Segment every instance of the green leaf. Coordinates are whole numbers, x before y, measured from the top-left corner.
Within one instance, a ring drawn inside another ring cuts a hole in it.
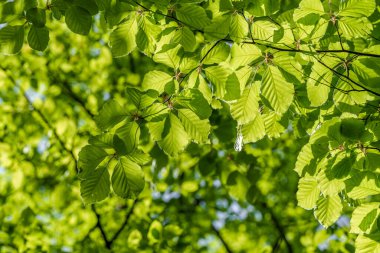
[[[202,94],[205,99],[206,99],[208,103],[211,103],[212,97],[212,92],[209,84],[200,72],[197,71],[193,71],[190,75],[188,79],[188,87],[191,88],[195,88],[199,90]]]
[[[251,26],[251,30],[252,36],[254,39],[258,39],[264,41],[273,41],[274,33],[279,29],[277,25],[269,21],[265,20],[257,20],[259,21],[254,21]]]
[[[207,118],[202,120],[191,110],[187,109],[179,109],[178,112],[178,116],[186,132],[188,133],[189,137],[197,143],[203,143],[207,142],[211,127],[209,122]]]
[[[110,190],[110,182],[109,173],[107,167],[101,166],[96,169],[89,174],[85,179],[81,181],[80,186],[81,195],[85,204],[90,204],[101,201],[108,197]]]
[[[308,210],[312,209],[315,207],[320,195],[320,191],[318,187],[318,183],[315,177],[302,177],[299,181],[297,194],[298,206]]]
[[[144,153],[141,151],[137,149],[135,149],[135,150],[125,156],[127,158],[133,162],[134,162],[140,165],[144,165],[151,161],[152,159],[149,154]]]
[[[131,87],[126,88],[126,95],[129,101],[133,103],[136,108],[140,110],[146,108],[151,105],[156,101],[159,94],[156,90],[149,89],[149,90],[144,91],[140,91],[139,89]]]
[[[358,106],[358,102],[361,103],[360,99],[362,96],[366,96],[366,93],[362,92],[353,92],[351,90],[355,87],[355,86],[341,80],[340,79],[336,85],[336,89],[334,90],[333,99],[335,106],[342,112],[347,112],[356,113],[360,112],[361,108],[362,107]],[[352,92],[346,92],[346,91],[350,91]]]
[[[203,59],[202,63],[205,64],[213,64],[218,63],[218,64],[224,61],[228,58],[230,51],[230,45],[229,47],[226,43],[220,42],[216,44],[209,43],[211,44],[206,44],[206,46],[202,48],[201,53],[201,59]]]
[[[39,27],[40,28],[45,26],[46,20],[46,12],[44,9],[36,8],[31,8],[26,11],[26,17],[27,21],[32,23],[35,27]]]
[[[187,27],[181,27],[176,30],[172,39],[172,43],[178,43],[182,45],[185,51],[190,51],[190,52],[194,51],[194,49],[196,45],[196,40],[194,35],[192,31]]]
[[[155,62],[164,64],[174,69],[176,69],[179,67],[181,60],[180,54],[179,51],[184,49],[179,45],[167,45],[172,48],[168,49],[164,50],[166,51],[161,51],[157,53],[153,56],[153,59]]]
[[[24,41],[24,27],[22,26],[14,26],[8,25],[0,29],[0,47],[1,53],[5,54],[6,55],[17,54],[21,49],[23,45]]]
[[[319,187],[321,191],[324,196],[335,196],[345,188],[344,180],[337,178],[336,178],[327,170],[323,170],[318,173],[317,178],[319,183]],[[351,168],[349,168],[342,168],[347,170]]]
[[[233,9],[233,5],[231,1],[232,0],[220,0],[219,6],[219,10],[222,11],[226,11],[231,10]]]
[[[173,76],[170,75],[165,72],[156,70],[153,70],[144,75],[144,80],[143,78],[142,86],[144,90],[151,89],[153,89],[159,92],[160,94],[163,93],[166,85],[173,81]]]
[[[318,62],[315,62],[312,67],[312,71],[310,74],[310,78],[307,79],[307,94],[310,101],[311,106],[316,107],[322,106],[328,99],[332,84],[333,73],[328,69],[324,66]]]
[[[95,0],[75,0],[75,5],[76,5],[85,9],[89,12],[92,16],[97,14],[99,11],[99,9],[97,3],[99,1]],[[66,1],[68,0],[63,0]]]
[[[380,181],[377,175],[369,172],[365,173],[354,173],[350,179],[346,181],[346,189],[348,193],[347,195],[351,198],[354,199],[360,199],[365,198],[372,195],[376,195],[380,194],[380,186],[376,183]]]
[[[245,66],[250,64],[254,61],[262,57],[262,53],[260,49],[255,45],[251,44],[235,44],[235,42],[232,46],[231,51],[231,57],[230,64],[232,65],[236,68],[240,66]]]
[[[211,24],[205,27],[204,32],[205,30],[205,36],[207,40],[213,41],[226,38],[228,35],[230,30],[231,16],[229,15],[224,15],[216,17],[212,20]]]
[[[376,7],[376,1],[374,0],[347,0],[349,1],[340,2],[340,8],[339,6],[340,12],[339,10],[338,16],[359,17],[367,17],[369,16],[375,11]]]
[[[109,0],[95,0],[96,3],[100,11],[101,11],[105,10],[108,6],[109,2]]]
[[[225,94],[226,90],[225,87],[228,76],[233,72],[229,69],[223,66],[219,65],[216,66],[213,66],[205,68],[205,72],[206,76],[211,83],[215,86],[215,90],[214,92],[216,97],[219,98],[223,98]]]
[[[106,134],[103,134],[95,136],[91,136],[88,142],[90,144],[100,148],[108,149],[113,148],[113,134],[108,133],[104,133]]]
[[[380,77],[377,70],[380,68],[380,59],[376,58],[364,57],[357,60],[353,61],[351,67],[362,83],[366,83],[369,86],[375,88],[380,81]]]
[[[244,66],[234,71],[234,72],[238,78],[240,85],[240,94],[244,90],[247,84],[250,85],[253,83],[255,74],[253,73],[255,70],[256,69],[246,66]],[[226,84],[226,87],[228,93],[228,87],[227,89],[228,84]]]
[[[338,22],[338,27],[344,37],[349,38],[350,38],[368,37],[368,33],[369,35],[373,29],[372,25],[367,18],[364,17],[360,18],[342,17]]]
[[[108,100],[103,106],[98,115],[93,118],[100,129],[105,130],[111,128],[123,120],[127,117],[127,115],[123,108],[121,107],[119,103],[114,100]]]
[[[207,16],[205,9],[200,6],[191,4],[187,5],[185,5],[177,9],[176,10],[176,15],[179,20],[185,24],[198,29],[202,29],[210,23],[210,21],[208,17]]]
[[[171,112],[166,119],[163,125],[161,135],[161,140],[158,141],[159,146],[170,156],[177,156],[181,152],[182,152],[187,145],[189,141],[189,137],[179,119]]]
[[[321,197],[317,202],[317,207],[314,213],[319,222],[326,228],[330,226],[335,223],[340,216],[343,208],[340,198],[338,195],[333,196]]]
[[[116,133],[125,144],[126,148],[126,153],[130,153],[136,149],[137,149],[139,143],[140,135],[140,127],[136,121],[131,121],[133,122],[128,122],[119,128],[117,129]]]
[[[239,14],[236,11],[231,17],[230,27],[230,31],[229,33],[231,38],[234,42],[239,43],[245,40],[247,36],[249,28],[248,29],[248,24],[244,17]]]
[[[298,174],[299,176],[303,176],[307,169],[307,168],[312,167],[313,167],[313,163],[312,162],[314,158],[313,152],[312,151],[312,147],[310,143],[306,143],[308,144],[304,145],[298,155],[297,160],[295,166],[295,170]]]
[[[26,0],[28,1],[24,1],[24,11],[28,11],[29,9],[34,8],[38,6],[38,4],[37,0]]]
[[[342,135],[348,138],[357,139],[359,139],[362,135],[364,132],[364,124],[363,120],[358,119],[354,118],[345,118],[347,119],[342,119],[341,124],[340,131]]]
[[[88,145],[84,147],[83,147],[79,153],[78,167],[80,170],[79,174],[79,178],[85,179],[90,176],[93,172],[98,166],[108,155],[102,148],[92,145]]]
[[[89,32],[91,28],[92,24],[92,18],[90,13],[85,9],[81,7],[73,5],[73,6],[66,10],[65,15],[65,21],[69,29],[73,32],[82,35],[87,35]]]
[[[155,103],[142,112],[142,115],[146,121],[153,121],[155,122],[163,120],[167,115],[170,109],[169,110],[168,106],[160,103]]]
[[[246,143],[255,142],[263,138],[266,134],[264,122],[262,117],[260,113],[257,113],[254,119],[250,122],[246,124],[245,124],[241,127],[241,131],[243,138],[243,142]]]
[[[124,23],[120,25],[114,30],[112,32],[110,36],[110,44],[112,55],[115,57],[122,57],[127,55],[130,53],[137,47],[136,42],[136,36],[138,29],[136,18],[132,17],[133,18],[130,18]]]
[[[281,115],[280,115],[275,112],[271,111],[271,112],[263,114],[262,114],[265,126],[267,136],[271,138],[278,138],[285,130],[284,126],[279,122],[281,119]]]
[[[259,85],[258,83],[254,83],[254,84],[244,90],[242,96],[238,99],[236,103],[234,103],[230,104],[230,107],[231,115],[239,124],[239,125],[248,123],[254,120],[259,113],[259,105],[258,103],[259,99],[258,95],[259,91]]]
[[[361,234],[366,233],[366,234],[370,233],[375,223],[380,211],[380,202],[372,202],[370,203],[366,203],[359,205],[361,206],[356,207],[352,214],[352,217],[350,223],[351,226],[350,233]]]
[[[315,15],[315,14],[319,15],[323,15],[324,13],[324,9],[322,4],[320,0],[302,0],[299,5],[299,8],[294,10],[294,20],[297,21],[309,15]]]
[[[228,101],[235,100],[239,98],[241,94],[240,87],[241,86],[238,78],[236,73],[233,73],[229,75],[226,81],[225,87],[226,91],[226,93],[224,97],[224,99]]]
[[[139,165],[135,163],[124,157],[120,157],[114,169],[112,176],[112,187],[115,193],[119,196],[123,198],[133,198],[131,199],[137,198],[140,192],[144,189],[145,183],[144,177],[144,173]]]
[[[136,43],[139,49],[149,55],[153,54],[156,48],[157,43],[156,39],[161,32],[161,31],[160,27],[154,24],[154,20],[153,20],[147,16],[143,15],[138,15],[137,17],[139,30],[138,31],[136,37]]]
[[[201,119],[205,119],[210,117],[212,112],[210,106],[205,98],[204,98],[202,93],[197,89],[187,89],[187,90],[183,92],[182,96],[177,96],[175,102],[177,103],[184,107],[185,107],[191,110]]]
[[[28,36],[28,40],[29,46],[33,49],[40,51],[44,51],[48,45],[49,39],[49,30],[45,27],[42,28],[36,27],[33,25],[32,25],[29,31]]]
[[[380,232],[377,232],[372,234],[366,235],[359,235],[356,240],[355,242],[356,250],[355,252],[358,253],[380,253]]]
[[[280,71],[277,67],[269,65],[266,70],[263,76],[262,81],[261,95],[267,101],[269,106],[278,113],[282,114],[286,112],[292,102],[294,94],[294,89],[293,85],[285,80]]]
[[[302,81],[303,83],[303,76],[304,78],[302,66],[299,61],[295,57],[292,53],[281,51],[283,52],[277,52],[274,57],[273,60],[273,65],[277,66],[280,70],[285,79],[295,84],[301,84]]]

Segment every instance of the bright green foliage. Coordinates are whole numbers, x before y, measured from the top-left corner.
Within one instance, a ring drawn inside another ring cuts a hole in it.
[[[127,55],[133,51],[136,47],[136,36],[138,28],[137,26],[137,22],[136,18],[131,18],[123,24],[119,26],[111,33],[110,38],[110,45],[112,53],[114,57],[121,57]]]
[[[144,186],[144,174],[139,165],[127,159],[128,158],[121,157],[115,167],[112,176],[112,186],[116,194],[124,198],[134,198],[143,190]]]
[[[104,199],[108,196],[110,189],[110,183],[109,174],[107,168],[108,167],[100,166],[95,169],[86,177],[82,180],[81,185],[81,195],[83,199],[84,203],[89,204],[94,203],[100,201]],[[121,195],[124,196],[126,195]]]
[[[380,0],[289,0],[279,1],[217,0],[213,1],[167,0],[153,1],[53,0],[49,1],[1,1],[0,16],[0,90],[0,145],[0,175],[6,178],[0,185],[0,199],[4,207],[0,212],[4,225],[0,225],[0,251],[5,244],[5,252],[61,252],[68,243],[72,252],[203,252],[380,252],[379,218],[380,212],[380,122],[379,117],[380,87],[380,47],[378,35],[380,31]],[[38,214],[50,212],[52,216],[74,216],[62,229],[58,217],[50,227]],[[70,237],[51,240],[47,234],[57,228],[63,234],[81,225],[81,232]],[[50,198],[57,202],[57,207],[48,202]],[[323,228],[313,223],[312,215]],[[87,224],[95,221],[93,228]]]
[[[21,50],[24,40],[24,28],[21,26],[14,26],[8,25],[6,26],[0,30],[0,48],[2,53],[7,55],[11,54],[15,54]]]

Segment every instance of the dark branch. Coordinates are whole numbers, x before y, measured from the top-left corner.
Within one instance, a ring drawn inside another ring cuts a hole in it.
[[[42,120],[52,132],[55,138],[63,149],[71,156],[73,161],[74,161],[75,165],[76,172],[78,173],[78,167],[77,160],[74,153],[71,149],[67,148],[64,142],[60,137],[53,126],[51,125],[49,121],[43,113],[43,112],[34,106],[33,103],[27,95],[26,93],[20,85],[19,87],[24,97],[35,112],[39,115]],[[16,83],[12,76],[9,75],[8,77],[16,84]]]
[[[120,227],[116,232],[113,237],[109,240],[110,244],[112,245],[113,242],[117,239],[128,223],[131,216],[132,216],[135,206],[138,201],[136,198],[132,204],[130,209],[126,215],[125,219],[121,226]]]
[[[64,91],[66,95],[77,103],[88,115],[88,116],[93,117],[95,116],[86,106],[84,101],[75,93],[74,93],[70,87],[70,84],[66,81],[62,81],[57,79],[59,78],[53,78],[52,81],[61,87]],[[51,74],[50,76],[55,76]]]
[[[100,216],[96,210],[95,205],[92,205],[91,207],[93,211],[96,216],[97,219],[96,226],[100,231],[103,239],[105,243],[105,247],[108,249],[111,249],[112,243],[108,240],[104,229],[101,224]]]
[[[288,253],[292,253],[294,252],[292,246],[286,237],[285,229],[284,228],[279,221],[272,209],[264,202],[260,203],[260,204],[270,215],[273,223],[279,233],[280,236],[285,243],[287,248]]]
[[[223,245],[225,249],[228,253],[233,253],[233,252],[227,243],[224,239],[219,230],[212,224],[212,226],[211,224],[212,229]]]
[[[255,44],[263,46],[280,51],[289,52],[297,52],[312,55],[316,53],[347,53],[359,56],[366,56],[371,57],[380,58],[380,54],[375,54],[355,51],[343,49],[344,50],[339,49],[335,50],[320,50],[310,51],[302,50],[298,50],[295,48],[285,48],[273,46],[269,44],[261,42],[255,41]],[[254,44],[250,41],[245,41],[241,43],[250,44]],[[227,40],[231,42],[233,41],[229,40]]]
[[[325,67],[331,71],[336,75],[345,79],[356,85],[366,91],[374,95],[379,96],[380,96],[380,93],[374,91],[367,88],[363,85],[353,80],[347,76],[344,75],[334,69],[330,67],[320,60],[321,59],[316,58],[318,62],[322,64]]]
[[[295,48],[283,48],[274,46],[266,43],[261,42],[257,42],[261,40],[252,38],[251,37],[252,41],[244,41],[241,43],[252,44],[257,44],[269,48],[281,51],[292,52],[298,52],[306,54],[321,53],[347,53],[356,55],[360,56],[364,56],[380,58],[380,54],[374,54],[370,53],[360,52],[349,50],[344,49],[342,45],[342,50],[316,50],[314,51],[298,50]],[[154,11],[141,4],[134,0],[130,1],[139,6],[145,10],[149,12],[163,16],[171,19],[176,21],[177,22],[187,26],[199,32],[203,33],[205,32],[184,22],[179,20],[173,16],[162,13],[158,11]],[[222,39],[229,42],[233,42],[232,40],[228,39]],[[278,24],[277,22],[270,17],[269,17],[272,21]]]
[[[338,24],[336,23],[335,22],[334,26],[336,29],[338,36],[340,45],[342,50],[344,51],[345,50],[343,46],[341,35],[338,28]]]

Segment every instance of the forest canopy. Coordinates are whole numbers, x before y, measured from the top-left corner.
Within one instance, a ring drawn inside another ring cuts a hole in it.
[[[380,253],[380,0],[130,0],[0,0],[0,252],[314,252],[339,252]]]

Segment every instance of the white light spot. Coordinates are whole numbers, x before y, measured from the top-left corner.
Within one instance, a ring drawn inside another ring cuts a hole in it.
[[[235,151],[240,152],[242,150],[243,144],[243,137],[240,131],[239,130],[237,136],[234,147]]]

